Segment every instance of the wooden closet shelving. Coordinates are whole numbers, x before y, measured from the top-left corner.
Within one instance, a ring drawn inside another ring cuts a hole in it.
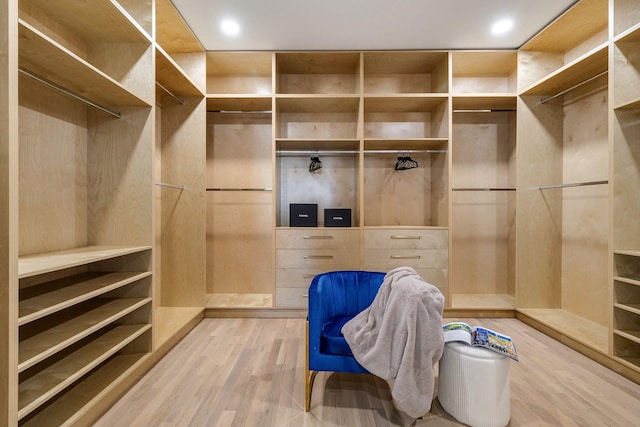
[[[614,39],[612,44],[613,84],[613,112],[612,116],[613,138],[613,161],[612,182],[615,192],[612,198],[613,208],[613,234],[612,249],[613,267],[612,334],[610,345],[613,356],[626,366],[638,372],[640,371],[640,244],[638,227],[630,218],[640,213],[640,200],[637,195],[637,187],[640,183],[640,170],[633,159],[637,157],[639,148],[637,143],[640,136],[640,127],[637,122],[640,115],[640,80],[639,76],[640,64],[637,53],[640,48],[640,26],[637,22],[640,17],[640,9],[637,5],[627,2],[614,1],[613,6]]]
[[[609,49],[608,4],[606,0],[580,1],[518,50],[518,84],[519,90],[517,132],[518,155],[516,225],[516,307],[521,318],[562,337],[601,356],[609,354],[610,312],[603,310],[603,301],[609,300],[608,212],[607,207],[610,196],[609,177],[608,95]]]
[[[154,253],[154,349],[168,349],[202,318],[205,301],[206,201],[205,197],[206,111],[205,91],[206,81],[204,73],[206,54],[201,44],[169,0],[155,0],[156,37],[155,42],[156,109],[156,128],[154,181],[155,207],[159,219],[156,223]]]
[[[515,256],[516,147],[517,59],[517,51],[457,51],[451,53],[452,81],[452,125],[450,195],[450,253],[450,306],[454,309],[515,309],[515,271],[513,267]],[[496,268],[486,269],[487,264],[493,264]]]
[[[7,425],[53,425],[95,417],[94,408],[127,378],[125,372],[140,369],[152,352],[152,224],[151,168],[153,89],[153,42],[145,25],[140,25],[136,19],[150,23],[152,6],[137,6],[133,15],[113,0],[93,2],[24,0],[18,3],[16,64],[19,68],[19,92],[14,102],[18,112],[16,148],[19,175],[13,191],[19,219],[13,238],[17,248],[17,271],[9,286],[15,286],[18,333],[10,347],[17,347],[14,370],[17,384],[9,384],[8,406]],[[82,400],[73,393],[82,388]]]

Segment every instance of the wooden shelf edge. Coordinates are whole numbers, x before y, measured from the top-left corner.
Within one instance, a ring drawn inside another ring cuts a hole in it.
[[[638,42],[640,41],[640,22],[619,34],[614,37],[613,41],[615,43]]]
[[[132,384],[152,367],[152,355],[148,353],[119,354],[109,360],[95,371],[90,373],[84,380],[71,386],[65,393],[32,416],[24,420],[23,426],[36,426],[45,425],[52,422],[52,420],[58,421],[58,425],[75,425],[78,420],[88,416],[93,421],[101,414],[100,410],[96,411],[96,407],[102,405],[111,406]],[[112,398],[115,389],[123,389]]]
[[[631,313],[636,315],[640,315],[640,304],[630,304],[618,303],[614,303],[614,307],[625,311],[626,312]]]
[[[614,250],[614,254],[630,256],[636,257],[640,257],[640,250]]]
[[[516,311],[516,317],[526,323],[532,326],[557,340],[562,342],[581,352],[591,351],[609,357],[608,345],[597,345],[592,342],[587,342],[575,332],[563,327],[556,322],[551,322],[542,316],[538,316],[533,309],[528,309],[518,308]],[[608,334],[605,327],[604,326],[597,328],[603,330],[601,340],[608,343]],[[563,312],[565,310],[557,309],[548,309],[551,311]],[[590,329],[591,334],[597,333],[597,329]],[[590,324],[595,324],[593,321],[584,320]],[[573,347],[578,347],[583,349],[582,351]],[[573,314],[572,317],[578,317]]]
[[[195,84],[191,78],[169,54],[156,44],[156,78],[159,84],[167,90],[171,91],[174,96],[194,96],[205,97],[204,92]]]
[[[147,277],[151,276],[151,272],[114,272],[95,277],[96,285],[87,290],[87,285],[91,280],[80,282],[57,291],[52,292],[27,300],[32,303],[33,300],[42,301],[42,307],[26,315],[19,317],[18,324],[20,326],[80,303],[135,282]],[[78,291],[74,296],[68,295],[68,291],[75,286]],[[109,279],[107,285],[99,283],[105,279]],[[55,298],[57,294],[59,297]]]
[[[103,246],[95,245],[42,253],[20,256],[18,262],[18,278],[20,279],[78,266],[90,264],[96,262],[150,250],[152,246]]]
[[[144,106],[149,107],[150,103],[130,91],[120,83],[43,33],[23,20],[19,20],[19,29],[21,41],[19,60],[20,68],[61,87],[79,96],[104,107],[123,106]],[[80,87],[78,83],[84,83]]]
[[[554,95],[582,82],[566,78],[567,75],[573,75],[578,74],[581,69],[593,69],[590,78],[601,72],[606,71],[608,66],[608,51],[609,43],[605,42],[576,59],[561,67],[534,83],[524,90],[520,92],[520,96],[537,95]],[[556,93],[548,93],[551,91]]]
[[[640,286],[640,281],[639,279],[627,278],[628,277],[615,276],[614,279],[616,281],[622,282],[628,284],[634,285],[636,286]]]
[[[115,299],[97,308],[32,337],[19,344],[19,362],[18,369],[19,373],[29,368],[108,325],[151,302],[152,298],[131,298],[127,299]],[[81,330],[74,330],[72,326],[87,325]],[[47,341],[46,337],[42,339],[42,335],[51,335]],[[104,307],[110,305],[114,307]]]
[[[73,353],[42,371],[19,384],[18,389],[19,402],[18,419],[22,419],[52,398],[103,362],[147,331],[151,329],[150,323],[142,325],[122,325],[117,327]],[[47,381],[47,376],[51,376],[55,381]],[[83,357],[90,360],[82,362]]]
[[[618,336],[622,337],[633,342],[637,344],[640,344],[640,331],[615,330],[614,329],[614,334]]]

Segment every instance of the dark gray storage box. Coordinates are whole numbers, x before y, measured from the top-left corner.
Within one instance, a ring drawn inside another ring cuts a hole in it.
[[[317,227],[318,223],[317,219],[318,205],[316,204],[295,204],[293,202],[290,206],[290,227]]]
[[[329,208],[324,210],[324,225],[327,227],[351,227],[351,209],[335,208]]]

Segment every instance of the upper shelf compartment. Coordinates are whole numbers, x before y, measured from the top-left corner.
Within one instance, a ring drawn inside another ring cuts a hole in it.
[[[290,52],[276,54],[277,72],[277,94],[360,94],[360,54],[356,52]]]
[[[203,96],[205,89],[205,77],[203,71],[203,66],[205,62],[205,51],[197,38],[172,4],[170,0],[156,0],[156,39],[157,47],[156,74],[157,82],[176,95],[195,96]]]
[[[515,94],[517,90],[517,51],[453,51],[452,56],[452,84],[451,93],[456,94],[486,94],[490,95],[501,94]]]
[[[20,19],[19,24],[19,64],[20,68],[47,81],[59,86],[99,105],[112,107],[117,106],[148,106],[149,102],[131,92],[119,82],[56,42],[40,31]]]
[[[213,94],[269,95],[273,93],[272,72],[272,53],[266,52],[216,52],[208,51],[206,55],[206,94]]]
[[[607,70],[608,40],[608,0],[582,0],[549,25],[520,49],[518,55],[519,78],[518,85],[521,95],[554,95],[579,83]]]
[[[363,54],[364,74],[364,94],[371,94],[448,93],[448,72],[449,68],[447,52],[412,52],[367,52]]]
[[[44,0],[21,0],[20,4],[19,35],[19,64],[21,68],[79,96],[106,107],[152,105],[154,95],[153,86],[140,84],[148,79],[153,57],[150,53],[152,41],[145,29],[116,1],[100,0],[90,2],[75,0],[48,1]],[[146,3],[134,6],[136,16],[145,21],[150,17],[151,7]]]

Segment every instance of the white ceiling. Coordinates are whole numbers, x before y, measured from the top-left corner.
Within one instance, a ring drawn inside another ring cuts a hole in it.
[[[172,0],[206,50],[382,50],[405,49],[497,49],[517,48],[577,1],[572,0],[311,0]],[[515,24],[510,32],[501,36],[492,35],[490,28],[496,20],[511,18]],[[234,19],[241,27],[240,33],[234,37],[225,36],[220,29],[222,19]]]

